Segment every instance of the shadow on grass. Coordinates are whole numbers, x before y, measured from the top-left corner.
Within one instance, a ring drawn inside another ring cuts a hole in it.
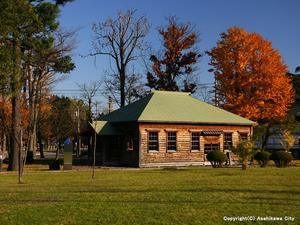
[[[270,205],[291,206],[291,204],[294,206],[300,206],[300,202],[295,200],[289,199],[269,199],[268,198],[269,202],[254,201],[249,201],[249,199],[245,199],[245,201],[212,201],[206,202],[208,201],[194,200],[151,200],[147,199],[137,200],[96,200],[98,199],[88,200],[84,199],[80,200],[60,199],[43,199],[25,200],[19,199],[21,200],[14,200],[9,202],[10,205],[28,204],[32,204],[57,203],[57,204],[64,203],[80,203],[97,204],[101,203],[108,204],[106,203],[115,204],[162,204],[169,205],[167,204],[181,205],[188,204],[207,205],[205,206],[212,205],[219,205],[217,206],[226,205],[259,205],[257,204]],[[0,204],[7,204],[7,200],[0,200]],[[256,200],[262,200],[260,199],[255,199]]]
[[[288,194],[294,196],[298,194],[300,198],[300,191],[290,190],[272,190],[266,189],[262,190],[252,189],[229,189],[224,188],[218,189],[211,188],[207,189],[203,188],[195,189],[152,189],[154,188],[146,189],[133,189],[111,188],[105,188],[81,190],[71,190],[75,188],[71,186],[69,187],[65,187],[57,186],[60,190],[56,190],[61,194],[64,193],[68,194],[85,193],[106,193],[110,194],[119,193],[172,193],[176,192],[181,193],[179,192],[190,193],[227,193],[225,194],[232,193],[238,193],[247,194],[245,193],[254,194],[270,194],[279,195],[283,194],[284,195]],[[29,191],[26,189],[22,190],[15,190],[14,193],[26,193]],[[34,191],[35,194],[44,193],[49,193],[49,190],[45,189],[45,191]],[[11,193],[11,191],[0,190],[2,194]],[[55,186],[51,186],[52,188]]]

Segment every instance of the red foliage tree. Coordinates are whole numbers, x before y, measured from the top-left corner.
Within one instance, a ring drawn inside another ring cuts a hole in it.
[[[197,42],[198,36],[189,23],[180,24],[175,17],[170,17],[168,21],[169,23],[166,29],[162,28],[158,30],[163,39],[163,54],[161,57],[153,55],[149,58],[152,62],[152,71],[147,73],[147,86],[157,90],[180,91],[186,91],[193,92],[196,90],[197,84],[192,76],[195,69],[195,66],[200,55],[195,46]]]

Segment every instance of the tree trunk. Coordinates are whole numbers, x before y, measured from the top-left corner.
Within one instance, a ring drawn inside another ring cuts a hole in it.
[[[42,139],[40,133],[37,133],[37,137],[39,145],[40,157],[42,159],[44,159],[45,158],[44,153],[44,146],[42,142]]]
[[[30,68],[28,71],[29,75],[28,74],[29,86],[29,111],[30,117],[29,124],[28,137],[29,141],[28,146],[28,151],[32,151],[32,155],[34,160],[36,153],[37,140],[36,136],[37,128],[38,105],[38,88],[35,80],[32,80],[32,76]]]
[[[0,155],[4,156],[2,155],[4,155],[5,143],[5,132],[1,133],[1,142],[0,151]]]
[[[121,65],[120,76],[120,98],[121,98],[120,106],[122,109],[125,105],[125,75],[126,77],[125,70],[125,65],[123,65],[122,67]]]
[[[92,122],[92,100],[90,97],[88,100],[88,115],[87,116],[88,122]]]
[[[93,147],[93,141],[92,134],[89,138],[88,151],[88,157],[89,165],[92,165],[92,161]]]
[[[16,170],[18,169],[19,161],[18,154],[20,150],[20,144],[21,122],[21,109],[20,111],[21,103],[21,88],[22,84],[21,79],[21,73],[20,69],[21,65],[21,52],[19,46],[18,41],[15,37],[15,34],[12,34],[13,38],[14,39],[12,43],[13,47],[12,49],[13,65],[13,71],[11,79],[12,104],[12,119],[11,124],[10,147],[11,147],[9,156],[9,160],[8,171]]]
[[[19,157],[18,159],[20,148],[20,142],[21,122],[20,108],[21,104],[20,105],[21,98],[20,94],[17,90],[14,97],[13,95],[12,99],[12,131],[10,139],[11,145],[10,143],[11,150],[10,148],[9,160],[8,171],[18,170],[19,161]]]
[[[248,162],[247,161],[243,161],[242,166],[242,170],[246,170],[247,168],[247,164]]]

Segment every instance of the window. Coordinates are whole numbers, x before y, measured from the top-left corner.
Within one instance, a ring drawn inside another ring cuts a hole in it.
[[[149,132],[148,135],[148,151],[158,151],[159,149],[158,136],[158,132]]]
[[[192,132],[191,135],[191,150],[200,150],[200,132]]]
[[[220,144],[218,143],[212,143],[208,144],[205,144],[204,147],[204,153],[207,154],[211,151],[216,150],[220,150]]]
[[[177,137],[177,133],[175,132],[167,132],[167,150],[170,151],[175,151],[177,150],[176,141]]]
[[[133,139],[131,136],[127,141],[127,151],[133,151]]]
[[[232,133],[224,133],[224,149],[226,150],[230,150],[232,147]]]
[[[242,133],[238,134],[240,135],[240,140],[243,141],[248,140],[248,133]]]

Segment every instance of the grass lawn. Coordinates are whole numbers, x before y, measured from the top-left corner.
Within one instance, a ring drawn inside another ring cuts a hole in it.
[[[48,171],[33,172],[29,171],[24,178],[25,184],[17,184],[17,173],[0,173],[0,224],[121,224],[203,224],[207,225],[234,224],[300,224],[300,167],[292,167],[282,169],[272,168],[254,168],[244,171],[238,168],[226,168],[220,169],[204,168],[166,169],[105,169],[97,170],[95,179],[91,180],[91,171],[52,172]],[[237,222],[224,221],[223,216],[253,216],[294,217],[296,221],[290,222],[283,221],[279,222],[270,221],[266,222],[257,221]]]

